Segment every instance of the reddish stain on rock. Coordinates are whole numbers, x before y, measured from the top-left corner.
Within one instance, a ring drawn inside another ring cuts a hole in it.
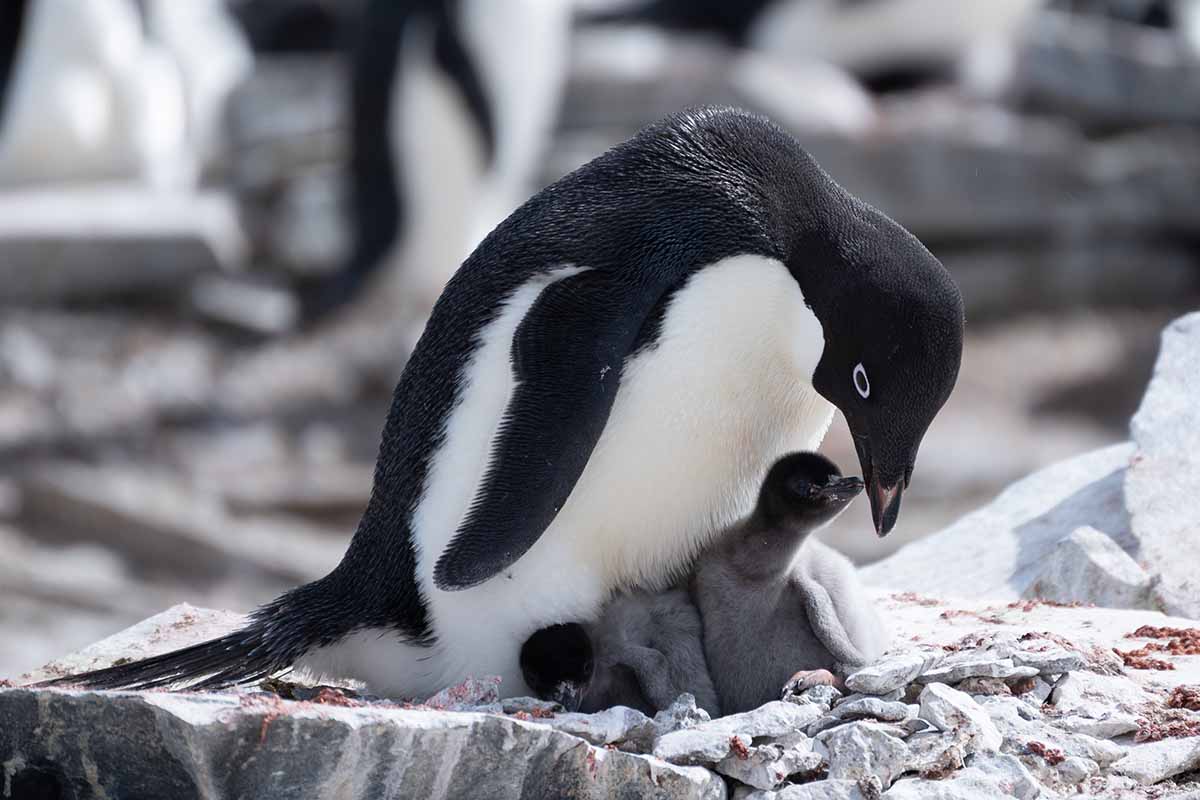
[[[734,735],[730,737],[730,744],[731,750],[736,757],[741,760],[745,760],[749,758],[750,752],[739,736]]]
[[[1170,662],[1150,656],[1151,648],[1145,647],[1130,651],[1124,651],[1114,648],[1113,652],[1121,658],[1125,666],[1132,669],[1167,671],[1174,670],[1175,666]]]
[[[1174,688],[1169,697],[1167,703],[1167,707],[1200,711],[1200,686],[1194,686],[1182,685]]]
[[[1040,757],[1050,765],[1053,766],[1058,764],[1065,760],[1065,755],[1063,751],[1059,749],[1050,747],[1043,743],[1035,741],[1027,743],[1026,749],[1030,753]]]
[[[896,601],[918,605],[918,606],[929,607],[941,605],[941,601],[935,598],[926,597],[910,591],[891,595],[891,598]]]

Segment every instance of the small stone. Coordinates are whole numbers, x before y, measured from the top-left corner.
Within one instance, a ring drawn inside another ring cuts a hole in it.
[[[910,736],[905,742],[910,750],[905,770],[919,773],[924,777],[941,777],[963,767],[965,755],[963,749],[954,736],[933,729],[932,732],[918,733]]]
[[[1110,739],[1138,730],[1138,716],[1121,712],[1115,711],[1098,719],[1076,715],[1064,716],[1050,718],[1051,723],[1060,729],[1073,733],[1078,733],[1102,739]]]
[[[1005,796],[1018,798],[1022,800],[1028,800],[1042,796],[1041,787],[1018,757],[1002,754],[1000,755],[976,755],[971,758],[969,767],[984,774],[1005,791]]]
[[[530,714],[535,717],[544,717],[551,716],[564,710],[560,703],[530,697],[518,697],[514,698],[506,698],[501,701],[503,713],[508,714],[513,714],[522,712]]]
[[[881,695],[904,687],[925,672],[933,668],[940,661],[941,655],[931,652],[912,651],[894,656],[886,657],[878,662],[848,676],[845,682],[848,689],[866,694]]]
[[[981,800],[995,798],[1017,798],[1021,800],[1031,800],[1042,796],[1041,787],[1015,757],[1002,755],[973,759],[970,766],[939,780],[922,778],[906,779],[896,782],[885,796],[891,800]]]
[[[1154,697],[1133,680],[1120,675],[1101,675],[1091,672],[1079,671],[1070,673],[1057,683],[1049,699],[1061,714],[1101,719],[1116,711],[1137,715],[1144,705],[1155,701]]]
[[[654,724],[657,738],[673,731],[694,727],[701,723],[710,721],[710,717],[707,711],[696,706],[694,696],[689,693],[683,693],[668,708],[660,710],[654,717]]]
[[[622,706],[616,706],[593,714],[575,713],[563,713],[542,721],[558,730],[577,736],[594,745],[628,745],[640,752],[649,750],[655,738],[655,726],[653,721],[640,711]]]
[[[775,789],[783,785],[792,774],[812,774],[825,764],[824,756],[803,746],[785,747],[772,743],[750,748],[747,755],[730,754],[714,767],[717,772],[759,789]]]
[[[941,730],[969,737],[968,752],[996,752],[1002,744],[1002,736],[986,711],[968,695],[943,684],[934,683],[926,686],[920,695],[920,717],[932,723]]]
[[[1099,764],[1089,759],[1076,756],[1072,756],[1064,759],[1055,769],[1060,781],[1069,786],[1076,786],[1099,772]]]
[[[880,779],[885,790],[896,777],[903,773],[908,756],[908,749],[903,740],[871,722],[852,722],[821,733],[817,738],[816,752],[823,752],[829,763],[829,779],[861,780],[872,775]]]
[[[1179,774],[1200,768],[1200,736],[1175,739],[1166,739],[1156,742],[1142,744],[1130,749],[1127,755],[1112,766],[1114,773],[1127,776],[1144,785],[1155,784]]]
[[[816,685],[799,694],[786,693],[783,699],[789,702],[800,704],[811,703],[827,711],[843,696],[842,692],[833,686],[825,685]]]
[[[983,695],[987,696],[996,695],[1011,695],[1012,691],[1007,683],[1002,678],[982,677],[971,677],[958,683],[955,688],[969,695]]]
[[[723,717],[660,736],[654,744],[653,751],[655,756],[671,763],[692,765],[717,763],[730,754],[731,738],[738,736],[748,748],[754,738],[761,737],[773,738],[800,731],[820,716],[820,709],[812,704],[800,705],[778,701],[773,701],[753,710]]]
[[[806,783],[789,785],[778,791],[756,790],[740,795],[735,793],[734,800],[869,800],[860,789],[857,781],[847,780],[822,780]]]
[[[935,682],[951,684],[975,677],[994,678],[1012,678],[1031,677],[1039,674],[1038,669],[1025,666],[1016,666],[1010,658],[998,659],[992,658],[967,661],[926,671],[917,679],[923,683],[931,683]]]
[[[910,735],[914,735],[929,732],[934,732],[938,730],[936,726],[926,720],[918,718],[915,718],[904,721],[903,726]]]
[[[652,753],[655,757],[672,764],[690,766],[712,766],[724,760],[730,753],[733,748],[732,740],[736,739],[741,747],[748,749],[752,744],[752,738],[747,736],[732,735],[722,732],[703,731],[696,728],[675,731],[662,737],[655,742]]]
[[[1057,675],[1082,669],[1085,665],[1085,660],[1082,655],[1060,648],[1055,648],[1044,651],[1019,651],[1013,654],[1012,659],[1015,665],[1032,667],[1036,668],[1041,675]]]
[[[468,678],[458,684],[446,688],[424,701],[423,706],[446,711],[474,711],[480,707],[499,703],[499,693],[500,679],[497,675],[480,678]]]
[[[1054,688],[1055,684],[1040,676],[1032,679],[1024,679],[1009,684],[1012,693],[1024,700],[1038,706],[1046,702]]]
[[[915,715],[906,704],[898,702],[888,702],[876,697],[867,696],[852,701],[840,703],[831,711],[831,716],[837,719],[844,720],[864,719],[869,718],[887,722],[896,722],[905,720]]]

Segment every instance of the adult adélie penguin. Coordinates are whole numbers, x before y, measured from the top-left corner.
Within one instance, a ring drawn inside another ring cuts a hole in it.
[[[344,559],[328,576],[296,589],[254,612],[246,627],[218,639],[146,660],[66,679],[94,686],[161,686],[189,680],[203,688],[250,681],[295,666],[365,681],[373,692],[404,696],[427,695],[468,675],[500,674],[505,694],[527,693],[518,662],[522,641],[546,625],[592,618],[615,588],[664,588],[686,570],[692,557],[717,532],[749,512],[769,464],[788,451],[815,449],[839,407],[855,439],[879,534],[891,530],[924,432],[953,389],[962,352],[962,300],[948,273],[911,233],[839,187],[789,135],[763,117],[732,109],[703,107],[657,123],[535,195],[484,240],[448,284],[396,388],[382,439],[371,498]]]

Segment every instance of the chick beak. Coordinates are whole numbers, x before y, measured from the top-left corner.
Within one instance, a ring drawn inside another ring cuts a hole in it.
[[[583,689],[581,685],[572,681],[562,681],[555,688],[552,699],[562,705],[565,710],[569,712],[576,712],[580,708],[583,698]]]

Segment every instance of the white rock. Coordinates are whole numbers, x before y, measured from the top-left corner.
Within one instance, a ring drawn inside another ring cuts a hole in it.
[[[1017,600],[1040,572],[1043,563],[1061,539],[1083,524],[1112,532],[1118,545],[1132,551],[1136,541],[1119,525],[1123,515],[1123,480],[1133,449],[1132,444],[1120,444],[1069,459],[1041,470],[1008,487],[992,503],[964,517],[946,529],[905,546],[895,554],[862,570],[865,582],[902,591],[988,598],[997,601]],[[978,542],[987,542],[987,558],[979,558]]]
[[[1088,779],[1099,772],[1099,765],[1089,759],[1076,756],[1066,758],[1054,768],[1061,782],[1071,786],[1077,785]]]
[[[931,780],[920,778],[899,780],[882,796],[891,800],[990,800],[1002,798],[1018,798],[1028,800],[1042,796],[1040,786],[1018,760],[1010,756],[995,756],[986,761],[976,761],[969,767],[941,780]]]
[[[1078,653],[1055,647],[1042,651],[1027,650],[1015,652],[1012,657],[1015,664],[1034,668],[1042,675],[1057,675],[1081,669],[1085,664],[1085,659]]]
[[[751,748],[745,757],[732,753],[717,764],[715,768],[717,772],[759,789],[775,789],[783,785],[789,776],[799,773],[812,773],[824,766],[825,758],[804,745],[785,747],[775,744],[766,744]]]
[[[932,770],[937,772],[954,771],[962,768],[966,755],[961,744],[953,734],[940,732],[933,728],[931,732],[923,732],[910,735],[905,741],[908,748],[908,756],[906,762],[906,772],[925,773]]]
[[[848,720],[870,718],[888,722],[896,722],[903,721],[915,715],[910,706],[899,702],[888,702],[876,697],[864,697],[853,701],[841,703],[832,709],[831,716],[837,719]]]
[[[1064,676],[1055,687],[1049,701],[1065,716],[1078,716],[1096,719],[1103,719],[1115,711],[1138,715],[1144,705],[1157,700],[1154,696],[1129,678],[1117,675],[1105,675],[1084,671],[1076,671]]]
[[[654,744],[653,752],[655,756],[674,764],[715,764],[730,754],[732,737],[738,736],[748,748],[755,737],[778,737],[801,730],[821,715],[820,709],[812,704],[799,705],[778,701],[773,701],[753,710],[724,717],[663,735]]]
[[[961,662],[928,670],[919,677],[919,681],[925,683],[935,682],[953,684],[973,677],[992,678],[1009,678],[1030,677],[1040,674],[1036,668],[1015,665],[1011,658],[979,658]]]
[[[934,667],[940,659],[939,655],[933,652],[911,651],[893,656],[886,656],[879,661],[848,676],[845,682],[848,689],[865,694],[882,695],[903,687],[914,680],[924,672]]]
[[[1138,730],[1138,719],[1137,715],[1114,711],[1099,718],[1093,718],[1075,715],[1060,717],[1053,717],[1048,719],[1054,726],[1071,733],[1078,733],[1102,739],[1110,739]]]
[[[1159,601],[1168,601],[1164,611],[1173,615],[1200,619],[1200,557],[1195,550],[1181,545],[1200,527],[1200,508],[1195,501],[1200,495],[1200,405],[1195,401],[1200,389],[1200,314],[1193,313],[1176,320],[1163,332],[1161,349],[1149,387],[1130,426],[1138,450],[1125,478],[1125,501],[1130,515],[1133,534],[1139,545],[1137,556],[1160,581]]]
[[[652,753],[655,757],[675,765],[714,765],[726,758],[732,750],[732,739],[737,738],[740,742],[740,746],[749,749],[753,738],[725,732],[704,731],[692,728],[672,732],[662,737],[655,742]]]
[[[1040,797],[1041,788],[1028,770],[1017,757],[1009,755],[976,755],[970,759],[969,768],[986,776],[1005,792],[1006,796],[1024,799]]]
[[[654,717],[654,724],[657,737],[673,731],[693,727],[698,724],[710,721],[710,717],[707,711],[696,706],[694,696],[689,693],[683,693],[668,708],[660,710]]]
[[[576,736],[594,745],[613,745],[632,744],[640,750],[649,749],[655,737],[655,723],[641,711],[623,706],[617,706],[591,714],[577,713],[562,713],[541,721],[556,729]]]
[[[0,764],[0,783],[20,782],[28,764],[52,764],[63,784],[88,787],[88,797],[460,797],[505,798],[572,796],[597,799],[618,796],[719,800],[727,795],[724,779],[704,769],[675,767],[650,757],[596,747],[539,722],[489,714],[403,709],[387,704],[334,705],[285,701],[264,694],[0,690],[0,753],[21,753],[22,758]],[[66,731],[74,726],[86,735],[36,735],[33,731]]]
[[[827,711],[831,708],[833,704],[843,697],[843,693],[835,687],[826,685],[816,685],[799,694],[789,694],[782,699],[790,702],[800,704],[809,703],[817,705]]]
[[[1130,777],[1142,784],[1155,784],[1179,774],[1200,768],[1200,736],[1187,738],[1168,739],[1136,746],[1129,751],[1127,755],[1113,766],[1113,772]]]
[[[1066,603],[1076,602],[1112,608],[1153,608],[1150,597],[1151,576],[1109,536],[1090,526],[1081,526],[1059,542],[1047,558],[1039,575],[1024,591],[1024,596]]]
[[[439,710],[448,711],[469,711],[481,706],[499,703],[499,687],[502,680],[497,676],[487,676],[482,678],[468,678],[458,684],[446,688],[424,701],[423,705]]]
[[[829,779],[861,780],[869,776],[875,776],[881,781],[883,788],[890,786],[893,780],[905,771],[908,757],[908,749],[903,740],[874,723],[868,722],[852,722],[821,733],[813,749],[824,754],[829,764]]]
[[[824,780],[788,786],[778,791],[759,790],[740,795],[734,794],[735,800],[867,800],[856,781],[848,780]]]
[[[1002,736],[987,712],[968,695],[943,684],[934,683],[926,686],[919,695],[920,717],[930,722],[943,731],[954,732],[967,738],[967,752],[997,752],[1002,744]]]
[[[563,712],[563,707],[558,702],[548,701],[533,697],[516,697],[514,698],[504,698],[501,702],[502,709],[504,714],[527,713],[538,715],[550,714]]]

